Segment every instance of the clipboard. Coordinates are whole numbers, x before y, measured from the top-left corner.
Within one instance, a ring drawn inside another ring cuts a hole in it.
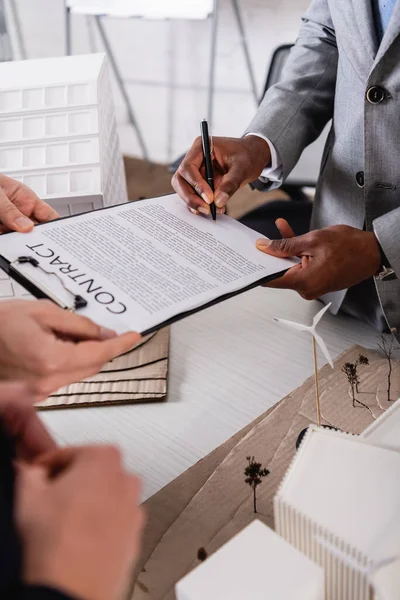
[[[35,257],[27,255],[21,256],[12,262],[0,254],[0,268],[37,299],[46,299],[52,301],[61,308],[73,312],[79,312],[79,310],[86,307],[90,307],[90,300],[81,295],[76,294],[66,286],[64,280],[58,274],[48,270],[41,265],[39,260]],[[209,301],[194,308],[176,314],[152,327],[139,332],[144,336],[151,334],[165,327],[212,306],[278,278],[282,276],[289,269],[285,269],[255,281],[244,287],[216,297]],[[47,274],[49,278],[56,277],[63,287],[69,294],[72,300],[68,304],[60,298],[51,289],[51,285],[45,286],[37,281],[20,272],[18,269],[19,264],[29,264]],[[113,209],[119,206],[127,206],[127,202],[121,204],[97,209],[76,215],[72,215],[51,221],[51,223],[76,218],[83,215],[96,213]],[[35,229],[47,224],[46,222],[35,225]]]
[[[28,256],[20,256],[12,263],[1,255],[0,258],[0,268],[4,270],[7,274],[34,296],[38,299],[49,299],[59,306],[60,308],[74,312],[89,305],[87,300],[80,295],[75,293],[66,286],[64,280],[55,273],[45,269],[36,258]],[[30,264],[34,267],[40,269],[49,275],[57,278],[65,289],[71,296],[71,304],[67,305],[49,290],[41,287],[32,281],[25,275],[18,271],[17,264]]]
[[[88,306],[88,301],[80,295],[75,294],[70,291],[72,301],[71,306],[67,306],[53,294],[46,291],[36,283],[34,283],[16,269],[15,264],[10,263],[7,259],[0,255],[0,267],[12,278],[37,299],[45,299],[50,300],[63,309],[72,312],[77,312],[81,308]],[[162,322],[157,325],[140,333],[144,336],[154,333],[163,328],[203,310],[245,292],[278,278],[282,276],[287,271],[285,270],[257,281],[245,287],[230,293],[222,295],[202,305],[190,310],[178,314]],[[34,258],[25,256],[20,259],[31,259],[25,260],[23,264],[29,262]],[[57,273],[49,273],[49,276],[53,275],[57,277]],[[41,268],[40,264],[35,268]],[[62,283],[62,279],[58,278]]]

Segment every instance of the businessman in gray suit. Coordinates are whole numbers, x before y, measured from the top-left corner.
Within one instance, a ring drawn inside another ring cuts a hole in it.
[[[332,118],[332,125],[322,160],[309,232],[296,237],[287,220],[280,219],[276,222],[283,240],[258,240],[259,250],[275,256],[300,256],[303,260],[270,286],[294,289],[307,299],[321,298],[331,301],[334,314],[341,310],[371,323],[380,331],[391,331],[400,338],[400,4],[400,0],[313,0],[304,18],[297,41],[285,66],[282,80],[268,91],[256,115],[242,138],[213,138],[216,190],[214,195],[205,181],[200,140],[196,140],[173,179],[173,186],[193,212],[209,213],[209,203],[214,200],[221,213],[237,188],[256,180],[256,188],[269,190],[279,186],[296,164],[304,148],[316,139]]]

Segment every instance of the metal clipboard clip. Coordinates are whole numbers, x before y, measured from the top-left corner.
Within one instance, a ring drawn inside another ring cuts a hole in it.
[[[29,256],[21,256],[10,263],[10,269],[12,269],[20,276],[36,287],[52,301],[65,310],[73,312],[86,307],[88,303],[82,296],[76,294],[68,287],[63,278],[58,275],[58,274],[43,267],[36,258]],[[67,292],[72,296],[72,301],[69,305],[59,299],[51,290],[29,277],[29,275],[20,271],[20,270],[16,268],[16,265],[29,264],[34,267],[39,269],[43,272],[56,278]]]

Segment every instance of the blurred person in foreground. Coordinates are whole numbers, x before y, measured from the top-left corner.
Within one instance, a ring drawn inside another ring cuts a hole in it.
[[[50,302],[14,300],[0,303],[0,424],[0,597],[10,600],[117,600],[125,588],[139,551],[144,511],[139,507],[140,487],[138,479],[124,471],[119,450],[109,446],[58,448],[38,417],[33,405],[61,387],[98,372],[106,362],[132,348],[141,338],[136,332],[118,336],[113,331],[102,328],[85,318],[62,310]],[[0,232],[16,231],[27,232],[37,223],[57,218],[57,213],[24,185],[0,174]]]
[[[58,448],[40,420],[32,405],[37,398],[24,383],[0,382],[0,597],[9,600],[117,600],[126,588],[140,548],[140,539],[144,521],[143,512],[138,505],[140,501],[140,485],[138,479],[125,471],[117,448],[107,446],[97,446]]]

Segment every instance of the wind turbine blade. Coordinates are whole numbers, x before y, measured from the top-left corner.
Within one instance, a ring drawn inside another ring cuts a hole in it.
[[[309,326],[298,323],[284,319],[278,318],[274,318],[275,321],[288,327],[294,329],[301,331],[310,331],[311,329]]]
[[[334,364],[327,347],[324,341],[321,336],[314,331],[313,335],[317,343],[326,359],[330,365],[332,369],[334,368]]]
[[[327,311],[330,307],[332,303],[330,303],[324,307],[314,316],[312,326],[314,330],[316,326],[319,322],[323,316]]]

